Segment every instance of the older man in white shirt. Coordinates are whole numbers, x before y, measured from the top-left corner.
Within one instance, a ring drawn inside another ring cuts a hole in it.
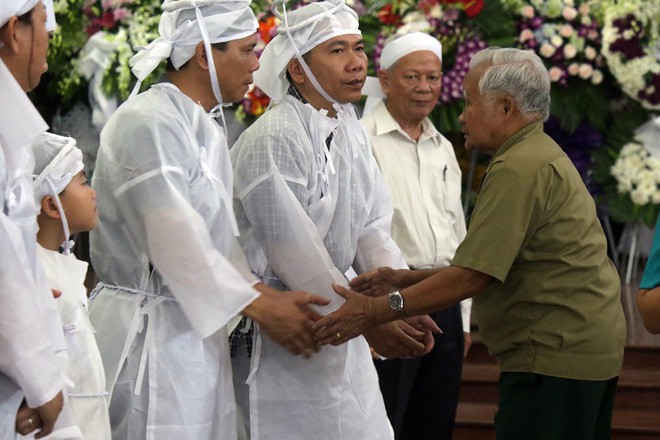
[[[392,237],[401,249],[411,270],[449,266],[455,251],[467,232],[461,204],[461,172],[451,143],[434,126],[427,116],[437,103],[441,90],[442,47],[438,40],[426,34],[416,32],[397,36],[386,43],[382,53],[379,78],[385,100],[379,102],[371,113],[365,115],[361,121],[370,138],[374,156],[386,180],[394,207]],[[444,333],[435,335],[436,341],[433,351],[420,358],[405,360],[379,360],[375,362],[387,410],[397,438],[402,440],[451,439],[458,398],[463,356],[470,344],[469,328],[471,303],[471,299],[431,315]]]

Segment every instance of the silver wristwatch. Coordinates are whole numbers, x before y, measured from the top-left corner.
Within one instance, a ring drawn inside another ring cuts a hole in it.
[[[394,291],[396,292],[389,293],[389,305],[392,310],[398,313],[399,313],[403,311],[404,304],[404,300],[402,296],[399,291]]]

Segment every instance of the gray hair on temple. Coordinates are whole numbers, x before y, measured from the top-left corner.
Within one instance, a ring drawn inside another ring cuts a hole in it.
[[[550,96],[550,80],[548,72],[542,61],[535,53],[514,48],[489,47],[475,54],[469,63],[470,70],[483,63],[491,64],[485,70],[479,81],[479,91],[482,96],[489,98],[500,93],[507,93],[514,98],[522,114],[530,119],[540,119],[545,121],[549,118]]]

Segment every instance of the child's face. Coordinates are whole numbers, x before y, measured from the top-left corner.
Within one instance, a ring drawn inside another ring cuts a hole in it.
[[[96,226],[98,215],[96,201],[96,194],[89,184],[83,170],[77,174],[65,188],[63,192],[59,195],[64,212],[66,216],[71,234],[75,234],[80,232],[93,230]]]

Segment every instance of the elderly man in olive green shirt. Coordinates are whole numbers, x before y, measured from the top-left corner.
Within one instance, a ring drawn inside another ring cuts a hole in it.
[[[493,155],[483,180],[465,240],[460,244],[450,267],[425,271],[410,271],[382,268],[354,279],[350,284],[355,290],[375,296],[360,295],[340,287],[334,288],[348,300],[339,310],[316,323],[318,342],[340,344],[374,325],[407,316],[434,312],[471,296],[483,340],[501,367],[499,409],[494,420],[498,439],[532,440],[609,439],[615,387],[622,364],[625,339],[625,321],[620,300],[620,279],[607,254],[606,242],[592,199],[574,166],[559,146],[543,132],[542,122],[549,116],[550,83],[547,71],[537,55],[517,49],[488,48],[474,56],[464,83],[465,108],[459,119],[462,125],[467,149],[477,149]]]

